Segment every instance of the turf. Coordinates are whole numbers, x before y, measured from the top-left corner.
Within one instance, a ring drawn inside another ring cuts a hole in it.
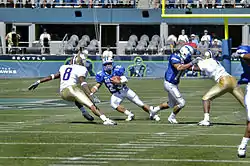
[[[80,111],[71,103],[61,100],[58,92],[59,86],[59,81],[54,81],[42,84],[34,91],[27,91],[27,87],[36,80],[30,79],[20,79],[7,80],[1,79],[0,84],[0,165],[5,166],[95,166],[132,166],[136,165],[150,166],[154,165],[159,166],[199,165],[210,166],[218,165],[222,166],[235,165],[250,165],[250,158],[238,159],[236,155],[237,150],[237,146],[240,142],[244,132],[245,126],[245,109],[235,100],[231,94],[227,94],[213,101],[212,105],[211,120],[214,126],[206,127],[197,126],[196,123],[203,119],[202,105],[201,98],[209,88],[213,86],[214,82],[210,80],[194,79],[182,80],[179,88],[186,101],[186,107],[179,113],[178,118],[179,124],[176,125],[168,124],[167,117],[171,113],[171,109],[160,112],[161,122],[150,121],[147,114],[134,104],[126,100],[123,103],[128,109],[135,113],[136,117],[134,121],[128,122],[124,121],[125,116],[111,109],[109,102],[110,95],[104,87],[97,93],[102,102],[98,105],[108,117],[118,122],[117,126],[103,126],[101,122],[96,116],[94,122],[89,122],[82,117]],[[168,99],[167,94],[163,88],[163,82],[161,79],[151,80],[141,80],[133,79],[129,81],[129,87],[135,91],[144,102],[150,105],[156,105]],[[89,83],[94,82],[90,78]]]

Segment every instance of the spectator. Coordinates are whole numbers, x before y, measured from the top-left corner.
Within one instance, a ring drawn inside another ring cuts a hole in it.
[[[198,44],[197,49],[197,54],[200,55],[198,54],[204,55],[204,53],[208,50],[209,46],[209,44],[204,40],[206,39],[202,38],[200,43]]]
[[[192,43],[195,43],[197,46],[199,42],[198,43],[198,39],[197,39],[195,34],[191,34]]]
[[[177,42],[179,43],[180,41],[184,41],[186,43],[190,40],[188,38],[186,34],[185,36],[185,31],[183,28],[181,31],[181,35],[178,36],[178,38]]]
[[[48,34],[46,29],[42,30],[44,31],[40,36],[40,43],[42,47],[41,52],[42,54],[46,53],[44,54],[50,54],[50,46],[51,38],[50,34]]]
[[[196,43],[193,42],[191,37],[190,39],[189,37],[189,42],[185,45],[188,45],[195,49],[197,49],[197,47]]]
[[[19,44],[19,40],[21,37],[17,32],[16,34],[16,29],[14,28],[12,28],[12,31],[7,34],[5,38],[7,40],[8,46],[8,53],[13,53],[14,50],[17,51],[17,48]],[[13,47],[15,48],[12,48]]]
[[[214,42],[213,40],[212,45],[210,49],[212,52],[216,57],[221,55],[222,49],[221,43],[220,43],[218,39],[214,39]]]
[[[113,53],[110,49],[110,47],[111,46],[107,45],[107,49],[103,52],[102,59],[106,57],[113,57]]]
[[[209,35],[208,34],[208,30],[205,29],[204,31],[204,35],[202,36],[203,40],[209,44],[210,44],[211,40],[211,36]]]

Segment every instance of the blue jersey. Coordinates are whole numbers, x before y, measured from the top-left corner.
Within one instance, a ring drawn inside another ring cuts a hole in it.
[[[250,66],[241,59],[241,63],[243,70],[243,74],[241,76],[240,81],[239,79],[238,84],[244,84],[250,82]],[[250,53],[250,46],[242,45],[243,46],[239,46],[237,49],[238,54],[239,53],[248,54]]]
[[[111,74],[106,73],[104,70],[100,71],[96,74],[96,82],[100,83],[100,84],[104,83],[107,88],[108,88],[111,93],[115,93],[124,88],[126,88],[126,84],[122,85],[118,85],[112,84],[110,79],[114,76],[123,76],[125,72],[125,68],[119,65],[117,65],[113,67]]]
[[[171,83],[176,85],[179,84],[180,78],[185,71],[178,71],[174,66],[174,64],[183,64],[189,62],[191,59],[189,56],[185,62],[180,56],[175,53],[173,54],[169,57],[169,61],[168,68],[165,73],[165,80]]]

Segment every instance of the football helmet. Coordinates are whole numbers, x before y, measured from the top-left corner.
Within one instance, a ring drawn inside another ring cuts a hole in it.
[[[243,46],[239,46],[237,49],[236,53],[239,54],[246,54],[250,52],[250,48],[247,46],[241,45]]]
[[[85,54],[81,54],[79,53],[75,55],[74,56],[72,62],[73,65],[78,65],[85,66],[86,62],[86,58]]]
[[[213,53],[209,50],[207,51],[206,51],[204,55],[204,59],[214,58],[212,57],[214,57]]]
[[[113,58],[111,57],[104,57],[102,60],[103,67],[104,71],[109,72],[111,72],[113,67]]]
[[[180,55],[184,60],[188,59],[186,58],[189,57],[193,55],[194,53],[194,49],[190,46],[186,45],[182,47],[181,47],[179,51],[180,53]]]

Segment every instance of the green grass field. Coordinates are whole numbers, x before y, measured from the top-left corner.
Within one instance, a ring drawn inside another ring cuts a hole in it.
[[[103,88],[98,92],[98,96],[103,102],[98,105],[108,116],[118,122],[118,126],[104,126],[97,116],[92,124],[82,117],[80,111],[70,103],[62,101],[58,93],[59,89],[59,81],[54,81],[42,84],[35,91],[31,92],[27,91],[27,87],[36,80],[29,79],[21,80],[15,80],[0,80],[0,166],[7,166],[119,166],[163,166],[168,165],[172,166],[189,165],[215,166],[213,165],[227,166],[232,165],[249,166],[250,162],[250,152],[246,159],[238,159],[236,155],[237,153],[237,146],[240,142],[244,132],[245,126],[245,110],[229,93],[215,100],[212,104],[211,120],[214,126],[206,127],[197,126],[196,123],[203,119],[203,115],[201,97],[214,83],[209,80],[182,80],[180,86],[180,90],[186,100],[186,106],[179,114],[177,119],[181,123],[176,125],[168,124],[167,117],[171,113],[171,109],[160,112],[161,122],[150,121],[147,114],[135,105],[126,100],[123,104],[136,115],[135,120],[130,122],[124,121],[125,116],[111,109],[109,105],[110,94]],[[156,105],[163,101],[167,101],[167,94],[163,89],[163,80],[130,80],[129,87],[135,91],[144,102],[150,105]]]

